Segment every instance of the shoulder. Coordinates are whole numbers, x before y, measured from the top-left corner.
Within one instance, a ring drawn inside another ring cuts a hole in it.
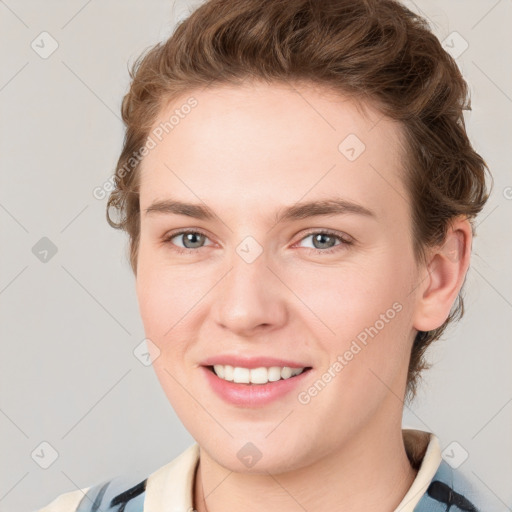
[[[469,512],[491,512],[493,500],[488,491],[477,481],[464,473],[459,469],[454,469],[444,460],[442,460],[426,491],[414,511],[417,512],[433,512],[450,510],[452,509]]]
[[[61,494],[50,503],[36,512],[93,512],[100,511],[105,512],[123,510],[130,503],[130,511],[137,512],[142,512],[146,488],[147,478],[140,480],[136,480],[132,477],[122,476],[118,476],[109,480],[103,481],[87,488]]]
[[[105,512],[112,511],[124,510],[129,503],[131,512],[142,512],[144,503],[146,488],[147,478],[137,481],[120,476],[110,480],[96,485],[91,488],[81,500],[76,512],[90,512],[101,511]]]
[[[90,488],[84,488],[74,491],[65,493],[60,495],[48,504],[42,508],[36,512],[73,512],[76,510],[81,499],[84,495]]]
[[[99,482],[90,487],[62,494],[37,512],[117,512],[126,510],[132,512],[143,512],[144,506],[152,510],[164,510],[168,503],[172,503],[182,510],[191,509],[191,498],[195,468],[197,467],[199,455],[199,447],[195,442],[171,461],[158,469],[145,478],[131,474],[120,475],[113,478]]]

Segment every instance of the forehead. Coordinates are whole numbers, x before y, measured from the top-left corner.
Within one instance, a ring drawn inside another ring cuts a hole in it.
[[[243,208],[256,212],[267,206],[290,204],[303,200],[335,195],[365,204],[385,216],[391,202],[408,202],[402,176],[402,133],[400,125],[366,103],[362,109],[351,99],[318,86],[258,83],[253,82],[238,86],[217,86],[209,89],[195,90],[174,99],[160,113],[150,133],[154,146],[144,158],[141,167],[140,192],[141,210],[156,200],[171,197],[185,201],[206,202],[212,209]]]

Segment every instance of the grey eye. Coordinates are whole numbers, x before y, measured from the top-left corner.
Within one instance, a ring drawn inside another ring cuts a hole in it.
[[[328,234],[321,233],[319,234],[313,235],[313,243],[316,249],[317,248],[329,248],[334,246],[336,241],[336,237],[333,236]]]
[[[183,243],[183,247],[189,249],[193,249],[202,247],[202,245],[207,237],[201,233],[195,232],[187,232],[181,233],[172,238],[182,239]]]
[[[341,237],[333,235],[327,233],[323,233],[319,232],[320,233],[316,233],[310,234],[303,238],[302,241],[306,240],[309,238],[311,238],[314,249],[328,249],[333,247],[337,245],[335,241]]]

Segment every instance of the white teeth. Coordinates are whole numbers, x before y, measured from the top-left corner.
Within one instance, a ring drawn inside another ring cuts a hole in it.
[[[236,383],[247,383],[247,385],[250,381],[250,370],[246,368],[239,367],[235,367],[233,373],[233,381]]]
[[[222,365],[214,365],[214,370],[215,372],[220,378],[224,378],[225,374],[224,366]]]
[[[281,368],[279,367],[270,367],[267,371],[268,379],[268,380],[272,382],[280,380],[281,376]]]
[[[283,367],[281,371],[281,378],[286,379],[290,378],[292,375],[292,369],[289,367]]]
[[[232,366],[226,365],[224,368],[224,376],[223,378],[228,381],[233,381],[233,376],[234,370]]]
[[[303,372],[305,368],[275,367],[269,367],[271,368],[262,367],[251,369],[240,367],[235,367],[228,365],[214,365],[213,368],[216,375],[226,381],[232,381],[236,383],[255,384],[265,384],[269,382],[277,381],[281,379],[286,380]]]
[[[269,373],[267,369],[263,367],[252,369],[250,371],[250,381],[254,384],[263,384],[267,383],[269,379],[268,374]]]

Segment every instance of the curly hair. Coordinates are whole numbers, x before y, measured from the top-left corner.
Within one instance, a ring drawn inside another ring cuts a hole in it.
[[[151,129],[159,114],[173,99],[196,88],[219,84],[239,84],[246,80],[263,80],[269,83],[294,81],[317,84],[364,104],[373,104],[381,114],[401,123],[405,135],[404,180],[411,204],[414,252],[417,262],[426,263],[426,249],[443,242],[451,220],[460,215],[467,216],[475,236],[474,219],[484,206],[489,196],[485,180],[488,169],[484,160],[472,147],[465,129],[464,110],[471,110],[468,88],[456,63],[431,31],[426,20],[394,0],[208,0],[177,25],[171,36],[148,49],[134,61],[130,70],[131,85],[122,102],[122,116],[126,129],[123,147],[113,179],[114,189],[108,198],[107,219],[110,225],[127,232],[130,239],[130,264],[135,275],[140,231],[139,182],[141,156]],[[430,366],[424,356],[426,348],[441,336],[450,323],[461,318],[464,312],[462,287],[445,323],[432,331],[417,333],[412,348],[407,378],[407,398],[414,398],[421,372]],[[118,221],[110,217],[111,207],[118,213]]]

